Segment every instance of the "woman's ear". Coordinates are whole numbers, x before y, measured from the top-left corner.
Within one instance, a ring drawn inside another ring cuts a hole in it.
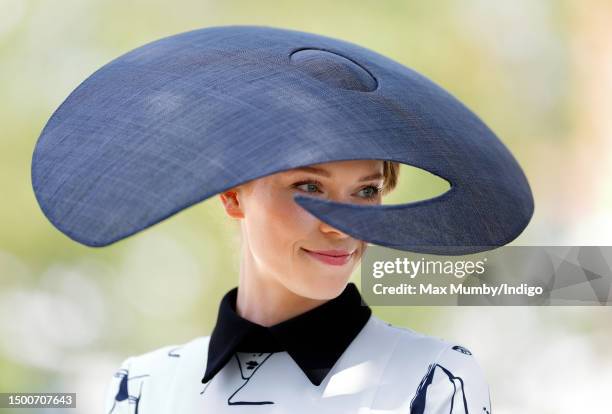
[[[239,218],[244,218],[244,213],[241,205],[238,198],[238,192],[236,189],[232,189],[219,194],[225,210],[228,215],[232,218],[241,219]]]

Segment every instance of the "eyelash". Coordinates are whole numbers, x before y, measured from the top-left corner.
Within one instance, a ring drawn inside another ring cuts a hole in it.
[[[370,200],[376,198],[377,195],[381,193],[382,189],[382,186],[370,185],[369,186],[363,187],[360,191],[367,188],[372,188],[375,190],[372,194],[368,196],[362,197],[363,199]],[[316,180],[304,180],[293,184],[294,189],[302,185],[307,184],[312,184],[316,185],[319,187],[323,186],[321,182]],[[309,191],[305,191],[303,192],[310,193]],[[302,191],[304,190],[299,190]],[[316,191],[319,192],[321,191]]]

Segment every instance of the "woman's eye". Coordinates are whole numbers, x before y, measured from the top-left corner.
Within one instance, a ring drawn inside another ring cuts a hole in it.
[[[381,190],[379,187],[371,185],[371,186],[364,187],[360,192],[365,192],[363,197],[367,199],[375,198]]]
[[[294,187],[306,192],[319,192],[319,184],[315,182],[303,182],[301,183],[295,183]]]

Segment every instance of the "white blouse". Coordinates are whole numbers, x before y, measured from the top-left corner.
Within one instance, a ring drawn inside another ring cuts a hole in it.
[[[276,413],[341,414],[391,413],[419,414],[458,413],[489,414],[491,410],[488,386],[481,370],[471,353],[464,347],[386,323],[372,314],[365,324],[318,386],[313,384],[286,351],[262,353],[238,352],[207,383],[202,383],[202,377],[206,370],[208,348],[211,336],[199,337],[183,345],[168,346],[140,355],[127,358],[112,378],[108,387],[105,412],[109,414],[133,414]]]

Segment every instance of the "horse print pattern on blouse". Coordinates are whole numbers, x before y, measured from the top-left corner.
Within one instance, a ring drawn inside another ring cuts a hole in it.
[[[150,376],[148,374],[144,375],[129,377],[129,371],[126,369],[119,369],[113,376],[120,379],[120,384],[111,409],[108,414],[114,413],[116,408],[123,404],[128,404],[134,407],[133,410],[134,414],[138,414],[138,410],[139,404],[142,394],[143,379]],[[128,381],[132,381],[134,380],[138,380],[139,384],[137,388],[139,389],[138,395],[130,395],[128,391]]]

